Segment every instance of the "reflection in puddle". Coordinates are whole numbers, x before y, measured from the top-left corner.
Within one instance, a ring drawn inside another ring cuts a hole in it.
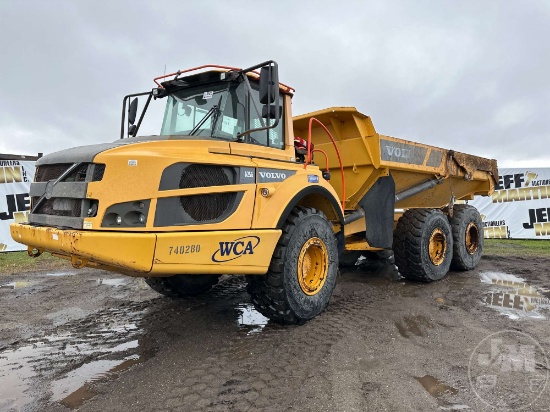
[[[423,336],[422,328],[432,328],[433,326],[428,319],[422,316],[405,316],[402,322],[395,322],[395,325],[399,332],[401,336],[409,339],[410,335]]]
[[[73,271],[74,272],[59,272],[47,273],[46,276],[54,277],[69,276],[75,275],[78,273]]]
[[[121,361],[96,361],[91,363],[96,364],[92,367],[88,367],[87,370],[94,370],[94,374],[84,381],[81,378],[82,385],[60,401],[60,403],[69,408],[74,409],[80,407],[85,401],[94,397],[98,393],[91,387],[90,383],[104,382],[116,378],[118,373],[124,372],[132,366],[146,361],[148,357],[132,355]],[[104,367],[107,363],[112,362],[114,366],[106,371]],[[70,380],[67,384],[73,384]],[[54,389],[54,397],[56,396]]]
[[[126,357],[120,360],[98,360],[85,364],[79,368],[70,372],[63,378],[52,383],[52,401],[58,401],[65,406],[73,409],[82,405],[84,401],[92,398],[97,394],[91,387],[90,383],[104,382],[116,378],[117,374],[130,368],[132,366],[144,362],[146,358],[135,354]],[[137,348],[137,340],[135,345]]]
[[[546,317],[542,312],[550,309],[550,300],[542,294],[540,290],[526,283],[525,280],[514,275],[495,272],[485,272],[481,274],[481,282],[489,284],[499,286],[498,289],[486,294],[484,299],[484,303],[497,310],[511,319],[517,320],[522,318],[539,319],[545,319]]]
[[[0,288],[11,289],[16,289],[23,288],[27,287],[31,285],[31,282],[29,281],[13,281],[15,282],[5,283],[7,284],[0,285]]]
[[[458,390],[443,383],[434,377],[429,375],[426,375],[422,377],[415,377],[415,379],[419,381],[427,392],[433,397],[438,398],[446,394],[454,395],[458,394]]]
[[[243,327],[247,327],[249,330],[248,334],[251,334],[261,332],[268,322],[270,320],[261,314],[254,308],[252,304],[247,303],[245,304],[239,304],[236,308],[239,313],[238,320],[239,326]]]
[[[103,278],[98,278],[95,282],[99,285],[103,285],[116,286],[114,287],[120,286],[124,286],[124,285],[128,284],[129,280],[124,278],[117,278],[113,279]]]
[[[440,406],[439,408],[440,410],[449,411],[466,410],[471,408],[467,405],[459,404],[450,404],[448,405]]]
[[[22,409],[36,398],[33,388],[34,378],[55,377],[56,372],[72,364],[81,366],[67,373],[60,379],[52,383],[52,401],[59,401],[68,407],[76,407],[96,394],[84,388],[88,382],[110,379],[124,365],[126,369],[135,364],[143,361],[141,357],[130,352],[136,352],[139,345],[137,339],[127,340],[138,335],[139,331],[135,322],[128,322],[130,318],[141,317],[146,311],[131,312],[114,310],[95,318],[83,332],[57,334],[28,340],[26,345],[16,349],[0,351],[0,410]],[[82,365],[82,359],[94,359]]]

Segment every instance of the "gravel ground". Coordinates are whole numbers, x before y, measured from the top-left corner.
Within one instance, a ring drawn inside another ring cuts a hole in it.
[[[157,411],[345,411],[516,410],[547,411],[550,399],[546,353],[550,354],[549,258],[486,256],[475,271],[451,273],[441,281],[425,285],[402,280],[389,260],[370,262],[342,272],[330,306],[322,315],[302,326],[284,327],[270,322],[254,310],[246,293],[244,277],[225,277],[212,291],[198,297],[175,301],[158,296],[141,280],[101,271],[71,269],[12,274],[0,278],[0,410],[73,411]]]

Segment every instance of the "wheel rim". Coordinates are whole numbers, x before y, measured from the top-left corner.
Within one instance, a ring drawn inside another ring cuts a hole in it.
[[[478,250],[479,246],[479,232],[475,222],[470,222],[466,228],[465,239],[465,243],[467,252],[472,255]]]
[[[308,240],[302,247],[299,255],[297,273],[298,280],[300,287],[305,294],[311,296],[317,294],[322,288],[327,278],[328,266],[328,255],[326,247],[323,241],[320,238],[314,237]]]
[[[435,228],[430,236],[429,245],[429,256],[431,261],[434,265],[438,266],[443,263],[446,253],[447,245],[445,233],[439,228]]]

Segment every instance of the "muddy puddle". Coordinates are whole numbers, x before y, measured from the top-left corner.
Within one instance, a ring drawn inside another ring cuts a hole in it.
[[[429,394],[437,400],[439,405],[439,409],[452,411],[457,410],[466,410],[471,408],[467,405],[450,403],[444,399],[457,395],[460,392],[456,389],[446,384],[434,377],[429,375],[426,375],[422,377],[415,377],[415,378]]]
[[[236,306],[236,308],[238,315],[237,321],[240,328],[247,331],[247,335],[258,333],[262,331],[268,323],[269,319],[264,316],[256,310],[252,304],[248,303],[241,303]]]
[[[112,379],[120,372],[137,363],[143,362],[147,357],[142,352],[138,340],[140,333],[137,323],[147,311],[127,311],[115,309],[93,317],[86,325],[77,325],[68,332],[62,332],[38,338],[32,338],[19,344],[17,348],[0,351],[0,410],[21,410],[31,405],[47,393],[51,394],[50,401],[59,402],[70,408],[78,406],[95,395],[90,387],[90,383]],[[49,387],[37,389],[36,382],[50,382]]]
[[[72,276],[77,274],[79,272],[73,271],[63,271],[59,272],[54,272],[45,274],[45,276],[53,277],[57,277]]]
[[[406,338],[410,338],[412,335],[417,336],[424,336],[424,330],[433,328],[433,326],[429,319],[422,316],[405,316],[402,322],[395,322],[395,325],[400,335]]]
[[[432,397],[438,398],[446,394],[454,395],[458,394],[458,390],[443,383],[439,380],[430,375],[426,375],[422,377],[414,377],[424,388]]]
[[[31,286],[31,282],[29,281],[14,281],[12,282],[11,282],[0,285],[0,289],[18,289],[25,288]]]
[[[116,287],[128,285],[130,283],[131,279],[127,278],[99,278],[95,281],[97,285],[101,285],[112,286]]]
[[[485,294],[483,301],[486,305],[498,311],[502,314],[513,320],[528,319],[547,319],[550,314],[550,299],[544,295],[547,291],[541,289],[530,285],[522,278],[511,274],[496,272],[484,272],[480,275],[482,283],[493,285],[491,291]]]

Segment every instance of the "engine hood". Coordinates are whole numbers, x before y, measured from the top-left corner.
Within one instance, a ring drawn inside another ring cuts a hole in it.
[[[133,138],[121,139],[112,142],[76,147],[55,152],[44,156],[37,161],[36,165],[39,166],[51,164],[70,163],[91,163],[99,153],[112,149],[136,143],[159,140],[168,140],[170,136],[141,136]]]

